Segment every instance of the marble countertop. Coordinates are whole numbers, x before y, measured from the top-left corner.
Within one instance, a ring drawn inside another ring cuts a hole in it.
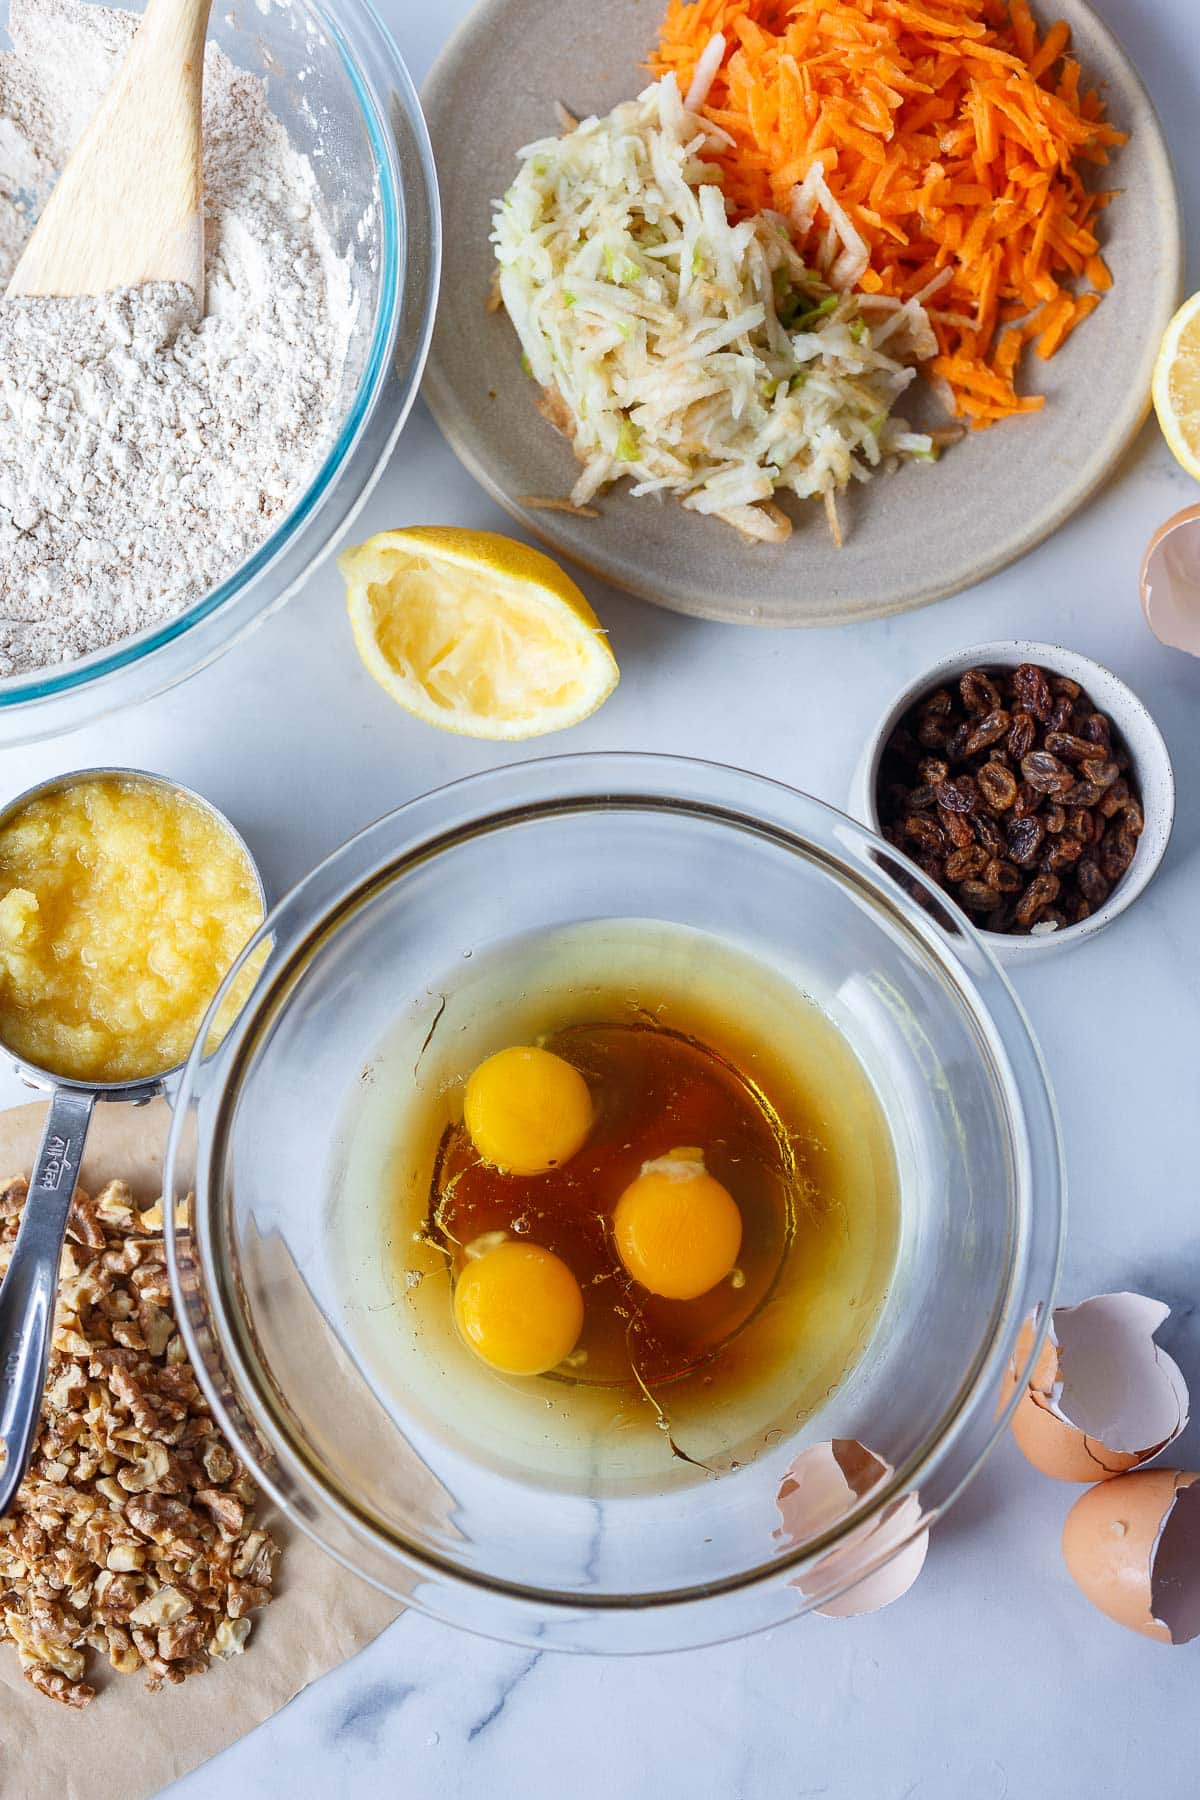
[[[1166,1798],[1197,1791],[1199,1646],[1173,1652],[1129,1636],[1092,1611],[1070,1583],[1058,1552],[1061,1523],[1076,1492],[1036,1476],[1006,1439],[936,1533],[924,1575],[898,1606],[859,1621],[805,1620],[752,1640],[673,1657],[612,1661],[539,1655],[461,1636],[410,1612],[365,1653],[322,1681],[250,1737],[169,1791],[173,1800],[406,1796],[603,1800],[614,1794],[909,1800],[1096,1799],[1153,1785]],[[1158,646],[1142,623],[1135,584],[1139,559],[1152,527],[1197,496],[1150,423],[1109,486],[1048,544],[984,586],[912,616],[849,629],[790,634],[696,624],[583,582],[612,637],[623,682],[604,709],[555,748],[672,750],[754,768],[843,805],[863,733],[901,682],[956,646],[1006,635],[1063,641],[1113,667],[1151,703],[1175,760],[1181,807],[1161,877],[1130,914],[1092,944],[1014,976],[1054,1075],[1065,1137],[1072,1210],[1063,1297],[1129,1286],[1166,1298],[1176,1310],[1164,1337],[1200,1394],[1197,1047],[1200,1043],[1196,894],[1200,853],[1200,663]],[[490,746],[438,735],[407,718],[365,676],[348,644],[339,578],[327,563],[298,598],[217,666],[142,708],[66,738],[4,754],[3,793],[58,771],[102,761],[157,768],[201,789],[240,823],[278,892],[371,818],[429,787],[509,758]],[[1192,0],[1096,0],[1139,66],[1176,148],[1192,243],[1200,243],[1200,174],[1182,161],[1200,115],[1200,53]],[[510,530],[418,408],[358,530],[435,520]],[[433,7],[379,0],[418,80],[468,0]],[[1200,1462],[1200,1432],[1179,1447],[1184,1467]],[[25,1097],[13,1079],[2,1078],[0,1104]]]

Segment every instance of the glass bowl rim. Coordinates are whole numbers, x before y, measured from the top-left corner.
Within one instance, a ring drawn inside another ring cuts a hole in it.
[[[227,976],[200,1031],[177,1090],[165,1166],[164,1194],[176,1195],[175,1164],[194,1103],[215,1095],[219,1124],[202,1129],[197,1147],[195,1227],[207,1325],[254,1421],[276,1454],[285,1452],[287,1474],[308,1492],[309,1507],[299,1507],[246,1441],[214,1383],[181,1285],[173,1206],[163,1206],[168,1259],[181,1333],[214,1414],[257,1479],[291,1520],[346,1566],[365,1575],[348,1554],[331,1545],[310,1513],[314,1495],[354,1534],[365,1533],[410,1571],[561,1616],[675,1609],[776,1584],[886,1518],[905,1496],[927,1490],[1007,1375],[1012,1383],[977,1446],[929,1511],[918,1509],[910,1530],[820,1593],[805,1589],[808,1606],[818,1606],[865,1579],[938,1518],[972,1478],[1003,1432],[1042,1347],[1061,1265],[1065,1227],[1065,1170],[1056,1106],[1042,1055],[1011,984],[978,933],[931,882],[868,828],[826,803],[770,777],[700,759],[636,752],[583,752],[544,757],[480,771],[421,794],[369,824],[326,857],[275,906]],[[688,814],[765,835],[805,855],[900,921],[948,976],[974,1023],[991,1025],[1007,1063],[1012,1050],[1025,1068],[1020,1082],[1011,1066],[997,1068],[1007,1107],[1017,1097],[1018,1151],[1029,1151],[1018,1168],[1016,1229],[987,1338],[960,1381],[953,1400],[919,1448],[834,1524],[765,1564],[667,1591],[593,1595],[537,1587],[479,1572],[401,1537],[340,1486],[323,1478],[307,1448],[293,1436],[270,1375],[254,1364],[252,1334],[231,1310],[239,1285],[223,1254],[219,1201],[202,1180],[240,1091],[237,1074],[264,1023],[287,1004],[287,991],[342,923],[381,889],[465,839],[521,823],[616,808]],[[241,967],[263,941],[272,943],[260,980],[224,1041],[206,1058],[202,1052],[209,1024]],[[1034,1208],[1054,1210],[1034,1307],[1014,1310],[1031,1266]],[[717,803],[695,791],[722,785],[762,800],[761,810]],[[839,836],[861,850],[878,873],[849,869],[832,846]],[[313,915],[310,900],[350,866],[357,870]],[[771,799],[793,815],[790,829],[762,816]],[[1026,1356],[1017,1364],[1017,1336],[1032,1314],[1034,1326]],[[1034,1174],[1053,1180],[1053,1191],[1033,1198]],[[956,940],[972,964],[969,976],[950,947]],[[918,904],[889,873],[924,891]],[[471,805],[500,789],[501,804]],[[384,856],[376,849],[398,832]],[[1030,1122],[1028,1098],[1040,1115]]]
[[[222,581],[179,613],[71,662],[0,680],[0,720],[20,718],[21,713],[94,688],[98,693],[124,672],[138,668],[228,607],[290,547],[318,510],[345,469],[360,440],[386,377],[404,306],[405,220],[407,214],[397,144],[346,33],[363,24],[376,37],[374,48],[386,61],[391,99],[399,101],[415,134],[435,224],[431,296],[435,298],[440,259],[436,174],[418,94],[394,38],[370,0],[324,0],[321,23],[342,64],[366,132],[380,193],[382,258],[376,315],[360,378],[344,418],[300,496],[268,537]],[[431,301],[410,374],[414,396],[431,340],[435,307]],[[119,694],[113,693],[107,707],[100,704],[88,719],[122,703]],[[374,478],[369,478],[352,511],[366,499]],[[313,564],[332,548],[332,539],[314,554]],[[400,408],[396,430],[404,423],[410,405]],[[185,670],[164,682],[168,686],[195,671]],[[209,653],[214,656],[229,645],[226,639]],[[390,437],[379,466],[391,448]]]

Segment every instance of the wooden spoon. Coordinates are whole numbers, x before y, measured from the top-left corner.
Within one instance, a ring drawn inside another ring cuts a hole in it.
[[[63,171],[8,284],[8,297],[94,295],[153,282],[187,284],[194,294],[198,313],[204,307],[204,263],[201,116],[204,46],[211,0],[150,0],[127,57]]]

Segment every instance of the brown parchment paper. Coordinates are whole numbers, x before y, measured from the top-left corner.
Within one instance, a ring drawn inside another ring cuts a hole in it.
[[[0,1797],[16,1800],[144,1800],[228,1746],[282,1707],[309,1683],[364,1647],[398,1614],[396,1603],[354,1577],[273,1511],[266,1517],[284,1552],[277,1566],[274,1601],[256,1616],[245,1654],[156,1694],[146,1693],[142,1676],[117,1674],[93,1653],[87,1674],[99,1690],[90,1707],[77,1712],[50,1702],[21,1677],[14,1645],[0,1642]],[[120,1176],[146,1204],[160,1196],[163,1154],[170,1115],[164,1101],[141,1107],[103,1103],[95,1110],[81,1180],[92,1192],[107,1179]],[[40,1103],[0,1113],[0,1177],[30,1169],[46,1111]]]

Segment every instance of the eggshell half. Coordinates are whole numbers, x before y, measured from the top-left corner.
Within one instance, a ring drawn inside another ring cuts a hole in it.
[[[778,1490],[776,1499],[782,1521],[777,1535],[798,1543],[833,1528],[852,1508],[858,1498],[870,1490],[849,1478],[837,1453],[840,1446],[849,1444],[852,1454],[851,1469],[856,1475],[860,1467],[858,1457],[869,1458],[875,1469],[874,1482],[883,1479],[889,1471],[887,1465],[850,1439],[816,1444],[800,1453],[792,1463]]]
[[[1200,506],[1193,506],[1173,516],[1156,530],[1144,555],[1140,575],[1140,594],[1144,615],[1154,635],[1164,644],[1200,656]]]
[[[1192,1487],[1200,1478],[1196,1473],[1167,1470],[1143,1470],[1100,1483],[1081,1496],[1069,1513],[1063,1531],[1063,1554],[1069,1573],[1090,1602],[1120,1625],[1165,1644],[1180,1644],[1200,1634],[1200,1487]]]
[[[1020,1380],[1020,1373],[1028,1362],[1034,1334],[1041,1316],[1042,1309],[1039,1305],[1021,1327],[1002,1380],[994,1416],[999,1417],[1009,1402]],[[1028,1376],[1028,1385],[1039,1390],[1050,1390],[1057,1368],[1057,1349],[1048,1338],[1043,1338],[1037,1359]]]
[[[820,1561],[812,1575],[820,1571],[823,1587],[831,1580],[851,1576],[868,1561],[889,1554],[889,1560],[845,1591],[815,1609],[825,1617],[854,1617],[875,1612],[899,1599],[910,1589],[924,1566],[929,1544],[929,1529],[918,1529],[921,1518],[920,1500],[914,1493],[904,1496],[882,1520],[860,1538],[854,1535],[846,1544]],[[804,1592],[804,1579],[799,1583]]]
[[[1115,1476],[1134,1468],[1165,1449],[1182,1431],[1188,1420],[1189,1398],[1186,1384],[1175,1362],[1154,1343],[1154,1333],[1170,1314],[1167,1305],[1145,1296],[1124,1293],[1096,1296],[1075,1306],[1055,1309],[1041,1354],[1011,1421],[1014,1438],[1027,1459],[1044,1474],[1063,1481],[1090,1482]],[[1024,1329],[1013,1366],[1027,1357],[1032,1326]]]
[[[901,1597],[910,1588],[922,1568],[928,1548],[929,1529],[919,1530],[922,1515],[918,1495],[908,1494],[888,1508],[881,1518],[863,1522],[841,1545],[821,1558],[795,1584],[803,1594],[816,1595],[849,1580],[854,1585],[815,1609],[826,1617],[851,1617],[873,1612]],[[831,1528],[892,1473],[890,1465],[855,1440],[839,1439],[809,1447],[794,1460],[777,1493],[781,1522],[777,1535],[796,1543]],[[852,1582],[857,1571],[869,1569],[861,1581]],[[872,1566],[882,1557],[888,1558],[881,1568]]]

